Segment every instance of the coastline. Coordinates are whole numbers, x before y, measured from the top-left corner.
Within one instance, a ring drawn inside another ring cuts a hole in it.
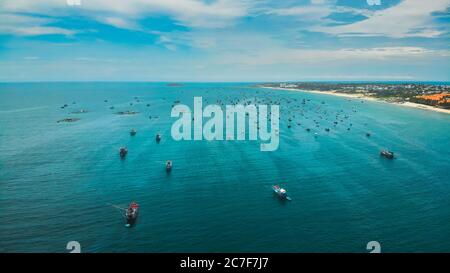
[[[391,104],[401,106],[419,109],[426,110],[430,110],[436,112],[450,114],[450,109],[444,109],[431,106],[427,105],[409,102],[391,102],[371,97],[366,96],[361,94],[349,94],[339,93],[335,91],[330,91],[308,90],[304,90],[292,88],[270,87],[264,86],[260,86],[261,88],[281,90],[300,92],[304,92],[320,94],[330,95],[349,98],[356,99],[360,99],[370,101],[382,102]]]

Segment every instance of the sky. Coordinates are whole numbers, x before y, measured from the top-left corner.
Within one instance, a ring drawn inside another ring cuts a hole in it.
[[[53,81],[164,81],[194,82],[321,81],[450,81],[450,0],[260,0],[28,0],[0,0],[0,82]]]

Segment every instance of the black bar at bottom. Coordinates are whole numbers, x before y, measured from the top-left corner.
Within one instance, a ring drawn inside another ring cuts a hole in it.
[[[257,253],[253,254],[227,253],[214,254],[208,253],[181,253],[159,254],[154,253],[124,254],[68,254],[0,254],[2,266],[8,266],[8,263],[16,269],[22,266],[26,267],[31,266],[41,267],[45,269],[53,268],[57,270],[67,268],[80,270],[80,272],[86,272],[93,268],[109,268],[129,270],[149,269],[145,272],[160,272],[160,270],[166,270],[178,272],[280,272],[284,270],[299,272],[307,268],[317,270],[326,269],[331,270],[342,269],[360,269],[369,268],[382,270],[387,268],[385,262],[390,263],[394,262],[404,267],[412,267],[429,264],[435,266],[440,263],[444,264],[450,258],[450,254],[327,254]]]

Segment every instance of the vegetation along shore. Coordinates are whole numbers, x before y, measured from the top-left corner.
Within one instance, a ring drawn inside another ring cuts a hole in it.
[[[358,99],[373,100],[382,101],[399,105],[450,114],[450,85],[446,84],[403,83],[351,83],[299,82],[297,83],[269,83],[258,85],[258,87],[296,91],[312,92]]]

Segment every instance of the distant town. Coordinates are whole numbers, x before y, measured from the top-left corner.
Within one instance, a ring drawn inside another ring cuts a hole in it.
[[[369,97],[384,100],[390,102],[402,103],[407,102],[422,104],[445,109],[450,109],[450,85],[446,84],[399,83],[338,83],[316,82],[291,82],[289,83],[269,83],[258,85],[262,87],[267,87],[289,89],[295,89],[309,91],[319,91],[329,93],[333,93],[351,95],[358,95],[362,97]]]

